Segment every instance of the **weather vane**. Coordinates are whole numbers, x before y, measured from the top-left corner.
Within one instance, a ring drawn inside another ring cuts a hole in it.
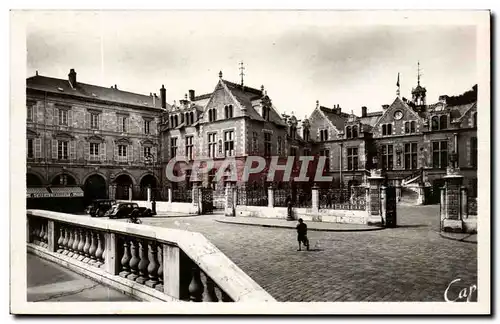
[[[241,83],[242,87],[244,84],[244,75],[245,77],[244,71],[245,69],[243,61],[241,61],[240,64],[239,70],[240,69]]]

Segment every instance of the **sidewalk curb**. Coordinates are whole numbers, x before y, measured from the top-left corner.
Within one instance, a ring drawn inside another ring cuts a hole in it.
[[[462,242],[472,244],[477,244],[477,240],[475,241],[469,241],[463,240],[469,236],[467,236],[461,239],[454,238],[443,234],[440,232],[439,231],[439,235],[443,238],[454,241]],[[470,234],[473,235],[478,235],[476,234]]]
[[[332,232],[361,232],[372,231],[383,230],[386,228],[380,227],[372,227],[374,228],[352,229],[330,229],[326,228],[324,229],[312,228],[308,228],[308,231]],[[245,223],[241,223],[223,220],[215,219],[216,222],[235,225],[254,226],[266,227],[271,228],[276,228],[295,229],[295,227],[291,227],[283,225],[273,225],[261,224]]]

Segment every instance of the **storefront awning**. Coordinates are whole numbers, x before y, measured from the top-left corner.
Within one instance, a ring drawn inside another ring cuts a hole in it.
[[[27,198],[43,198],[52,197],[52,194],[44,187],[28,187],[27,190]]]
[[[52,197],[81,197],[85,196],[83,190],[79,187],[74,186],[76,187],[51,187],[50,189],[52,192]]]
[[[75,197],[83,197],[85,192],[79,187],[76,186],[72,187],[52,187],[48,188],[42,187],[27,187],[27,198],[53,198],[66,197],[70,198]]]

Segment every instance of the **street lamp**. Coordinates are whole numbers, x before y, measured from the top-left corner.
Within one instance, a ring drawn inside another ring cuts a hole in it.
[[[151,166],[152,166],[152,171],[154,179],[155,177],[155,181],[156,183],[155,170],[155,165],[154,154],[153,156],[150,152],[149,154],[145,156],[145,164]],[[156,207],[155,194],[153,190],[153,188],[151,188],[151,206],[152,214],[155,215],[156,215]]]

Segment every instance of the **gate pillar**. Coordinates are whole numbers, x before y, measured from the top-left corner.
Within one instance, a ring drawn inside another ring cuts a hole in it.
[[[368,182],[367,199],[367,224],[379,226],[383,226],[384,222],[382,217],[381,206],[381,189],[382,183],[384,179],[381,175],[381,170],[371,170],[370,176],[367,178]]]
[[[445,183],[444,192],[444,196],[442,193],[441,206],[441,230],[447,232],[463,232],[463,219],[462,219],[464,212],[462,209],[464,208],[462,201],[462,188],[463,176],[458,173],[456,169],[448,168],[446,177],[444,176]]]
[[[225,186],[225,216],[233,216],[233,218],[236,214],[235,209],[236,202],[235,198],[236,194],[236,188],[235,184],[231,181],[226,181]]]

